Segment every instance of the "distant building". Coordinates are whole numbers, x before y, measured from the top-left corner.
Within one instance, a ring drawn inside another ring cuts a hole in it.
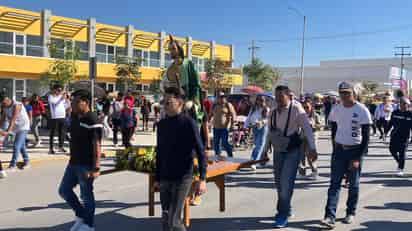
[[[379,83],[379,90],[386,90],[392,87],[388,85],[391,67],[400,67],[400,58],[380,58],[378,59],[357,59],[347,60],[321,61],[319,66],[305,66],[304,79],[304,86],[303,88],[305,93],[312,93],[317,92],[324,93],[330,91],[336,91],[338,83],[343,80],[356,82],[371,81]],[[278,84],[287,84],[295,92],[299,93],[300,77],[300,66],[298,67],[282,67],[278,68],[282,76]],[[405,70],[412,70],[412,58],[405,58]],[[406,76],[408,80],[412,80],[412,73],[407,72]]]

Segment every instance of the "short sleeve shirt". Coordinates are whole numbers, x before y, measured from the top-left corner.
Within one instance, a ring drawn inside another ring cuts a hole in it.
[[[231,117],[236,115],[236,112],[234,108],[231,103],[227,102],[222,105],[218,104],[215,104],[213,110],[213,127],[219,129],[228,128],[230,124],[230,119]]]
[[[337,126],[337,130],[335,138],[336,142],[343,145],[357,145],[361,143],[362,138],[361,129],[362,125],[372,124],[371,114],[366,106],[360,103],[356,102],[355,105],[349,108],[345,107],[341,104],[335,106],[332,110],[329,116],[329,121],[336,122]]]
[[[82,117],[72,115],[72,121],[70,127],[70,131],[72,139],[70,143],[70,164],[77,165],[82,165],[86,166],[93,167],[95,155],[95,143],[101,140],[102,135],[102,131],[103,125],[98,122],[98,118],[96,113],[90,112]]]

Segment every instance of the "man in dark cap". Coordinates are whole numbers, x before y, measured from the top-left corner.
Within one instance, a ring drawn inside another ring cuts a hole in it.
[[[412,128],[412,112],[408,110],[410,104],[410,100],[406,97],[401,97],[400,100],[399,108],[392,113],[391,118],[385,132],[386,133],[392,128],[389,150],[396,161],[398,165],[397,176],[402,177],[404,174],[405,161],[405,157],[408,146],[408,139],[410,136],[410,131]]]

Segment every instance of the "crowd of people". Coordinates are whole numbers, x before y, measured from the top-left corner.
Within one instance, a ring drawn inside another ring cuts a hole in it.
[[[275,228],[287,227],[289,218],[293,216],[291,202],[297,176],[316,180],[319,174],[317,163],[317,134],[320,129],[330,130],[332,145],[330,182],[324,214],[321,224],[328,228],[335,228],[337,206],[342,180],[346,179],[348,183],[348,194],[346,214],[343,222],[349,224],[354,221],[359,197],[359,185],[363,160],[368,151],[370,134],[376,135],[376,129],[380,133],[379,138],[384,142],[390,133],[389,149],[397,164],[397,176],[404,176],[405,157],[412,127],[412,114],[408,97],[399,97],[395,102],[385,95],[379,105],[371,99],[361,104],[357,87],[350,82],[341,82],[338,87],[338,96],[322,97],[318,95],[296,97],[288,86],[276,86],[274,98],[268,99],[260,94],[242,105],[250,105],[246,118],[241,122],[238,117],[239,110],[228,101],[228,95],[217,91],[215,103],[207,97],[207,91],[201,89],[192,63],[185,58],[181,47],[171,36],[169,50],[174,61],[166,73],[167,79],[162,87],[163,96],[161,102],[152,104],[149,100],[133,96],[132,92],[118,93],[112,98],[92,99],[90,92],[86,90],[78,90],[68,94],[59,83],[54,85],[45,103],[36,94],[19,102],[6,96],[1,102],[0,132],[3,148],[12,142],[13,152],[9,167],[9,171],[16,171],[19,153],[23,158],[22,170],[30,167],[30,159],[26,149],[29,144],[34,148],[42,145],[39,129],[45,116],[49,130],[49,154],[56,154],[54,139],[57,132],[59,153],[66,153],[65,140],[69,141],[70,159],[58,190],[60,195],[74,211],[76,218],[72,231],[93,231],[95,206],[93,187],[94,180],[100,175],[101,141],[111,133],[114,148],[119,146],[118,132],[122,138],[121,145],[125,148],[131,147],[140,119],[143,131],[149,131],[149,118],[153,117],[153,129],[157,136],[156,155],[155,189],[160,191],[163,231],[186,230],[181,219],[184,202],[192,188],[194,167],[193,158],[197,159],[200,176],[191,201],[192,205],[200,205],[201,196],[206,190],[206,183],[208,150],[213,149],[217,159],[223,159],[222,146],[228,157],[235,157],[234,147],[245,141],[244,136],[252,136],[253,147],[250,151],[250,159],[264,166],[269,159],[267,153],[272,152],[274,175],[277,197]],[[72,189],[79,184],[82,204]],[[0,164],[0,178],[6,177],[6,173]],[[29,141],[26,136],[31,130],[35,140]],[[252,164],[251,169],[256,172],[258,166]],[[213,133],[213,140],[208,134]],[[308,168],[312,174],[307,175]]]

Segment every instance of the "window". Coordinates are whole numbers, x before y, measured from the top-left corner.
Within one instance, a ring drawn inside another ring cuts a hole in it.
[[[107,46],[107,63],[115,63],[115,47],[113,46]]]
[[[15,55],[25,55],[25,37],[24,35],[16,34],[15,35]]]
[[[121,60],[122,59],[126,58],[127,56],[127,49],[124,47],[116,47],[116,58]]]
[[[141,66],[149,66],[149,61],[150,57],[149,56],[149,52],[147,51],[143,51],[143,55],[142,60],[143,65]]]
[[[13,54],[13,33],[11,32],[0,32],[0,53],[9,54]]]
[[[56,58],[63,59],[64,58],[64,54],[65,42],[63,39],[59,39],[53,38],[52,37],[51,42],[53,48],[53,52],[51,52],[51,56],[52,58]]]
[[[198,72],[204,72],[205,70],[205,59],[203,58],[196,57],[192,57],[192,61],[195,67]]]
[[[26,55],[29,56],[42,57],[43,55],[42,41],[40,36],[26,35]]]
[[[96,44],[96,54],[97,62],[106,63],[106,45],[100,44]]]
[[[168,67],[173,63],[173,61],[171,57],[170,53],[166,53],[165,56],[165,66]]]
[[[77,59],[87,61],[89,58],[89,53],[88,44],[87,42],[83,42],[75,41],[75,45],[79,50],[79,58]]]
[[[160,67],[160,53],[155,51],[150,51],[150,66],[153,67]]]

